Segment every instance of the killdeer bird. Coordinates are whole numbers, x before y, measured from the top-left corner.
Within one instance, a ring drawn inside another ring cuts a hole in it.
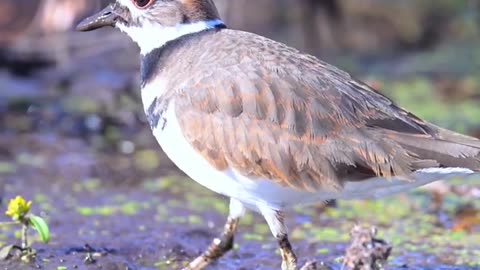
[[[251,33],[227,29],[212,0],[118,0],[98,13],[80,23],[77,30],[87,31],[106,26],[114,26],[129,35],[140,46],[141,60],[141,95],[148,121],[158,142],[168,157],[183,171],[194,180],[213,191],[230,197],[230,213],[223,232],[202,255],[192,261],[185,269],[202,269],[232,248],[234,234],[239,220],[247,208],[263,215],[280,247],[282,260],[282,269],[297,269],[297,259],[288,240],[283,211],[296,204],[305,204],[332,199],[360,199],[387,195],[458,175],[468,175],[480,171],[480,141],[433,125],[398,107],[391,100],[339,69],[278,42]]]

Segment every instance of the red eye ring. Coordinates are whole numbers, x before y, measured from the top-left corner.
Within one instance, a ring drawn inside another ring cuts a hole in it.
[[[154,2],[156,1],[154,0],[131,0],[132,2],[137,8],[142,9],[149,7]]]

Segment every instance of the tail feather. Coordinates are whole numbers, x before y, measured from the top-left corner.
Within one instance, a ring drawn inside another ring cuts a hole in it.
[[[430,129],[436,133],[429,135],[423,135],[404,133],[399,133],[395,132],[386,134],[389,138],[400,145],[419,160],[412,165],[414,170],[419,170],[431,167],[432,163],[436,164],[436,167],[465,168],[475,172],[480,172],[480,140],[475,138],[459,134],[430,124]]]
[[[444,140],[454,142],[465,146],[469,146],[473,148],[480,149],[480,140],[476,138],[458,133],[439,127],[432,124],[429,124],[430,128],[431,128],[437,131],[438,137]]]

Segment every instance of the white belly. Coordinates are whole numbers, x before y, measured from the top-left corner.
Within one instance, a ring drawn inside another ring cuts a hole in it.
[[[471,170],[460,168],[446,168],[442,169],[434,168],[416,172],[413,176],[415,182],[408,182],[404,180],[393,179],[375,178],[366,181],[348,182],[342,191],[337,192],[327,191],[320,191],[315,193],[300,191],[278,185],[267,179],[251,179],[240,174],[234,170],[218,171],[212,166],[199,154],[193,148],[183,136],[175,114],[173,103],[164,114],[165,125],[160,121],[159,127],[154,129],[153,133],[166,155],[184,172],[195,181],[215,192],[237,199],[253,210],[258,210],[258,205],[267,206],[276,209],[287,208],[297,204],[305,204],[332,199],[360,199],[380,197],[395,193],[402,192],[412,188],[427,184],[434,181],[458,175],[471,174]]]

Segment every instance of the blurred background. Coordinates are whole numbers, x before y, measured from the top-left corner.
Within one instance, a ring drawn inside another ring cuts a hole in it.
[[[163,202],[181,218],[187,216],[185,224],[198,216],[217,225],[222,223],[223,215],[213,216],[189,209],[177,210],[183,189],[178,184],[190,191],[193,182],[183,181],[183,177],[161,152],[146,123],[139,95],[139,63],[138,48],[125,36],[113,29],[104,29],[90,33],[75,33],[74,26],[83,18],[98,10],[111,1],[97,0],[0,0],[0,189],[4,197],[10,198],[19,193],[24,194],[40,204],[38,208],[57,220],[57,231],[68,230],[54,210],[67,209],[75,215],[79,204],[96,210],[97,204],[116,204],[121,201],[155,200],[161,193]],[[215,0],[228,27],[257,33],[285,43],[316,56],[349,72],[419,116],[450,129],[480,137],[480,0],[474,0],[245,0]],[[395,198],[409,205],[408,211],[400,218],[410,219],[410,213],[420,209],[427,214],[432,209],[446,211],[445,215],[432,214],[436,228],[468,232],[480,239],[478,206],[472,198],[480,193],[476,188],[461,182],[458,187],[440,184],[429,193],[411,197],[419,199],[412,206],[409,197]],[[293,220],[294,228],[309,222],[319,223],[314,212],[303,220]],[[456,254],[448,263],[459,264],[460,255]],[[357,209],[357,204],[346,204],[343,209]],[[80,241],[95,241],[81,233]],[[54,200],[67,200],[60,206],[55,206]],[[202,196],[214,196],[206,191],[198,191]],[[371,207],[378,207],[391,201],[382,201]],[[441,205],[446,195],[451,204]],[[134,193],[146,188],[150,193]],[[219,213],[225,212],[224,206],[218,206]],[[359,214],[350,220],[363,220]],[[117,209],[113,214],[124,213]],[[245,237],[247,242],[256,240]]]

